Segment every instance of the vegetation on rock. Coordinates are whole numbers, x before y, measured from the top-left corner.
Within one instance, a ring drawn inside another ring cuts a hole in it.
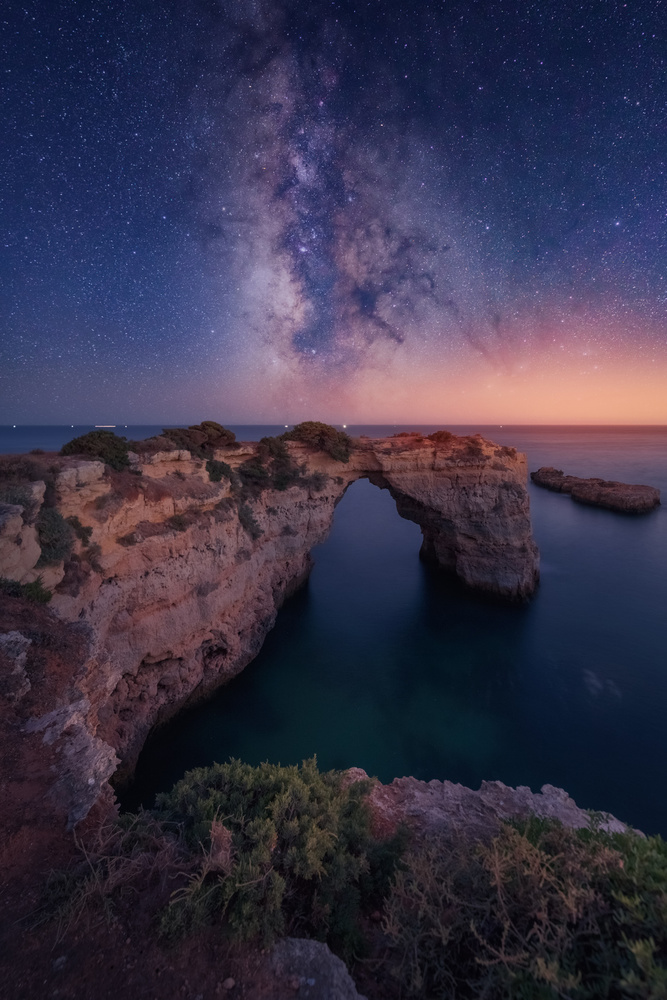
[[[235,447],[236,437],[233,432],[214,421],[203,421],[202,423],[185,428],[171,428],[163,429],[162,436],[173,447],[184,450],[188,450],[193,456],[201,458],[210,458],[215,448]]]
[[[41,551],[37,566],[55,565],[68,558],[74,545],[74,531],[72,526],[67,522],[56,508],[42,507],[37,517],[36,522],[37,533]]]
[[[108,430],[95,430],[86,434],[73,439],[61,448],[60,454],[64,456],[77,455],[99,459],[116,471],[129,467],[129,459],[128,454],[129,446],[126,438],[118,435]]]
[[[0,593],[13,597],[22,598],[37,604],[46,604],[52,599],[52,592],[43,586],[42,578],[38,577],[35,581],[26,584],[22,584],[17,581],[6,578],[0,578]]]
[[[93,529],[92,527],[83,525],[78,517],[75,515],[66,518],[67,523],[71,526],[75,534],[83,544],[84,546],[88,545]]]
[[[646,839],[634,833],[608,835],[595,827],[574,831],[552,820],[531,819],[502,825],[496,836],[414,839],[408,851],[406,833],[382,840],[375,837],[367,799],[370,781],[349,784],[344,772],[319,772],[314,759],[294,768],[265,763],[256,768],[238,761],[191,771],[168,793],[158,796],[154,810],[122,816],[97,848],[87,847],[83,864],[50,880],[50,911],[66,922],[95,905],[109,915],[127,887],[139,892],[156,883],[177,885],[168,900],[164,893],[155,898],[161,909],[156,922],[166,935],[190,934],[211,923],[233,937],[266,943],[283,934],[322,939],[348,959],[366,954],[372,964],[378,997],[428,998],[432,1000],[514,1000],[658,1000],[667,992],[667,844],[658,837]]]
[[[186,886],[174,894],[161,926],[170,933],[196,927],[224,916],[234,935],[269,942],[277,935],[293,932],[326,940],[345,953],[358,948],[361,942],[359,920],[362,909],[381,902],[396,855],[396,843],[382,846],[370,834],[370,815],[364,801],[368,783],[345,785],[341,772],[319,772],[314,758],[296,768],[265,763],[256,768],[238,761],[192,771],[167,794],[158,796],[156,816],[181,825],[187,847],[201,860]]]
[[[259,525],[250,507],[246,504],[241,503],[238,508],[238,515],[239,521],[244,529],[254,541],[263,534],[263,530]]]
[[[209,459],[206,464],[206,470],[209,475],[209,480],[212,482],[219,482],[222,480],[223,476],[231,481],[232,475],[232,469],[228,464],[222,461],[218,461],[213,459]]]
[[[506,824],[490,843],[432,841],[411,851],[398,871],[385,908],[384,929],[390,941],[394,976],[400,981],[402,996],[458,1000],[486,997],[589,1000],[667,996],[667,844],[659,838],[646,839],[635,834],[608,835],[601,832],[568,830],[555,822],[533,818],[521,824]]]
[[[440,430],[428,435],[428,440],[432,441],[436,444],[448,444],[454,440],[456,436],[451,432],[447,430]]]
[[[0,503],[24,507],[22,517],[24,523],[32,523],[37,512],[38,505],[29,487],[23,484],[15,482],[8,482],[0,485]]]
[[[340,462],[348,462],[352,445],[351,439],[344,431],[339,431],[332,426],[321,422],[311,421],[306,421],[295,426],[292,430],[286,432],[281,436],[285,440],[292,440],[301,442],[326,453],[331,457]]]

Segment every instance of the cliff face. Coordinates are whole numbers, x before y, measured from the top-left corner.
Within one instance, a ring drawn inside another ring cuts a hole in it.
[[[418,437],[357,441],[347,464],[298,443],[289,443],[291,462],[302,469],[301,475],[290,488],[233,489],[228,476],[211,483],[205,463],[180,450],[133,458],[133,470],[116,474],[97,461],[58,458],[54,474],[57,508],[64,518],[77,518],[80,538],[67,562],[40,568],[38,537],[25,509],[16,504],[0,506],[0,576],[27,583],[42,575],[45,585],[56,588],[51,607],[61,619],[77,623],[89,640],[88,657],[52,709],[28,724],[61,747],[60,793],[68,803],[71,824],[84,817],[115,770],[128,775],[150,729],[189,702],[202,697],[243,669],[258,651],[282,601],[305,580],[310,569],[310,549],[327,537],[336,505],[351,482],[363,477],[392,492],[400,514],[420,524],[424,538],[422,552],[469,586],[507,599],[526,598],[537,585],[539,557],[531,535],[524,456],[476,438],[435,442]],[[220,451],[215,457],[235,470],[256,456],[256,444]],[[33,483],[34,506],[42,503],[44,489]]]

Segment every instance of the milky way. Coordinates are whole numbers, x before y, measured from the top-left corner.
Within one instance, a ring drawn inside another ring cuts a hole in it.
[[[117,10],[26,3],[12,12],[6,24],[7,138],[3,296],[5,393],[0,418],[11,423],[95,418],[160,419],[292,420],[315,415],[331,419],[547,419],[584,418],[592,405],[602,418],[632,419],[632,406],[639,417],[667,420],[667,371],[664,10],[661,3],[536,5],[425,3],[410,11],[392,3],[194,2],[149,7],[132,0]]]

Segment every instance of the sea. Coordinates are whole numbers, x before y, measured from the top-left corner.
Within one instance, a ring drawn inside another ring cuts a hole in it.
[[[609,812],[649,834],[667,833],[667,505],[647,515],[631,516],[577,504],[568,497],[529,485],[534,535],[541,553],[541,581],[535,597],[524,605],[504,605],[469,594],[419,558],[420,528],[399,516],[390,495],[363,480],[353,483],[337,507],[330,537],[313,551],[315,566],[307,584],[284,605],[257,658],[241,675],[200,706],[185,711],[151,737],[140,758],[134,783],[120,796],[124,809],[151,805],[157,792],[166,790],[189,769],[234,757],[251,762],[297,763],[316,754],[321,769],[359,767],[387,782],[402,775],[455,781],[476,789],[484,779],[539,790],[544,783],[562,787],[584,808]],[[552,465],[569,474],[657,486],[667,503],[667,427],[447,426],[457,434],[475,433],[527,453],[529,470]],[[0,453],[55,449],[91,427],[0,427]],[[411,426],[348,426],[348,433],[382,437]],[[233,427],[241,441],[281,432],[285,427]],[[161,427],[116,427],[131,440],[152,435]],[[439,427],[422,425],[416,428],[428,434]]]

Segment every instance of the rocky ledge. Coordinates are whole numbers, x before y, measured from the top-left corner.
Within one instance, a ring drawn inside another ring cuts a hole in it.
[[[660,505],[660,492],[657,488],[646,485],[629,484],[595,478],[585,479],[566,475],[560,470],[550,467],[543,467],[531,474],[531,480],[537,485],[553,491],[570,494],[573,500],[583,504],[597,506],[624,513],[648,513]]]

